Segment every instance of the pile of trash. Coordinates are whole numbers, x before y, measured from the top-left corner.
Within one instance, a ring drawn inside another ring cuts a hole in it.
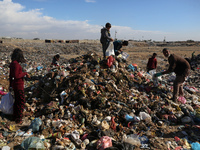
[[[21,65],[32,75],[31,79],[26,79],[25,97],[27,101],[25,105],[23,124],[20,126],[15,124],[7,118],[5,114],[1,113],[0,136],[0,146],[3,149],[38,149],[43,150],[47,149],[58,150],[73,150],[77,149],[86,150],[94,150],[92,149],[105,150],[162,149],[164,150],[175,149],[191,149],[196,150],[200,149],[200,97],[199,87],[195,87],[192,81],[198,82],[200,70],[199,69],[199,64],[190,63],[196,65],[195,70],[184,84],[185,97],[179,97],[178,103],[171,101],[173,86],[173,81],[176,77],[173,73],[156,78],[153,77],[153,72],[147,73],[139,68],[136,64],[129,64],[123,59],[110,57],[106,60],[94,52],[88,52],[87,54],[71,59],[66,63],[61,64],[60,66],[51,68],[42,65],[34,68],[32,63]],[[199,62],[200,56],[192,60]]]

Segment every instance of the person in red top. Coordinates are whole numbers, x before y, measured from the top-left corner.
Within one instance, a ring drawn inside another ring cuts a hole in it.
[[[154,52],[151,58],[149,58],[147,65],[147,72],[149,72],[149,71],[157,68],[157,59],[156,58],[157,54],[155,53]]]
[[[26,77],[30,78],[30,75],[26,72],[22,72],[22,68],[20,64],[18,63],[24,63],[25,61],[22,50],[18,48],[15,48],[11,56],[11,59],[12,61],[10,65],[10,73],[9,77],[10,85],[10,90],[12,90],[13,88],[15,100],[13,107],[13,118],[14,118],[16,123],[22,123],[23,113],[25,103],[24,90],[24,76],[28,76]]]

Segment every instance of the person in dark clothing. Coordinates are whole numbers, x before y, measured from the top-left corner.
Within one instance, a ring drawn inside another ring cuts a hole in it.
[[[51,65],[55,66],[59,66],[59,63],[58,62],[60,58],[60,55],[58,54],[56,54],[53,58]]]
[[[125,41],[119,40],[113,42],[115,55],[117,56],[122,53],[122,49],[121,51],[122,46],[128,46],[128,41],[124,40]]]
[[[157,54],[155,53],[153,53],[152,57],[148,59],[147,68],[147,72],[149,72],[149,71],[157,68],[157,59],[156,58]]]
[[[175,72],[176,76],[176,79],[174,80],[173,87],[173,101],[177,102],[178,96],[184,96],[183,89],[183,84],[190,72],[190,65],[187,60],[181,57],[174,54],[170,54],[169,50],[166,48],[164,48],[163,51],[164,56],[168,58],[169,66],[168,70],[167,70],[163,72],[156,73],[154,76],[157,77],[161,75],[167,74],[173,72]]]
[[[111,25],[110,23],[106,23],[105,28],[104,26],[101,30],[101,34],[100,41],[102,45],[103,53],[103,57],[106,58],[106,50],[108,47],[110,43],[110,41],[114,41],[113,40],[111,37],[110,31]]]
[[[15,101],[13,107],[13,118],[14,118],[16,123],[22,123],[23,113],[25,103],[24,88],[24,78],[25,76],[29,78],[30,78],[30,75],[26,72],[22,72],[22,68],[20,64],[18,63],[24,63],[25,61],[22,50],[18,48],[16,48],[13,52],[11,56],[11,59],[12,61],[10,65],[10,73],[9,77],[10,85],[10,90],[13,90],[14,92]]]

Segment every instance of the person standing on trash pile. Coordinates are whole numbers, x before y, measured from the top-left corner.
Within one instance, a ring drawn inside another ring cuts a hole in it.
[[[152,58],[151,56],[148,60],[147,66],[147,70],[148,74],[150,70],[153,70],[157,68],[157,59],[156,58],[157,54],[155,53],[153,53]]]
[[[117,56],[123,52],[121,48],[123,47],[121,46],[128,46],[128,41],[124,40],[125,41],[119,40],[117,40],[113,42],[115,55]]]
[[[101,30],[101,34],[100,41],[102,45],[103,53],[103,57],[106,58],[106,51],[110,43],[110,41],[114,41],[113,40],[111,37],[110,31],[111,25],[110,23],[106,23],[105,28],[104,26]]]
[[[30,75],[26,72],[22,72],[22,68],[20,64],[18,63],[24,63],[25,61],[22,50],[18,48],[15,48],[11,56],[11,59],[12,61],[10,65],[10,73],[9,77],[10,85],[10,90],[12,90],[14,91],[14,95],[15,101],[13,107],[13,119],[14,119],[16,123],[22,123],[23,114],[25,102],[24,89],[24,78],[25,76],[29,78],[30,78]]]
[[[58,62],[60,58],[60,55],[58,54],[56,54],[53,58],[51,65],[54,66],[59,66],[59,63]]]
[[[175,72],[176,76],[176,79],[174,80],[173,87],[173,96],[172,100],[176,102],[177,102],[178,96],[184,96],[183,89],[183,84],[190,72],[190,65],[187,60],[179,56],[174,54],[170,54],[170,51],[166,48],[164,48],[163,51],[163,55],[168,58],[169,66],[168,70],[167,70],[163,72],[156,73],[154,76],[157,77],[161,75],[167,74],[173,72]]]

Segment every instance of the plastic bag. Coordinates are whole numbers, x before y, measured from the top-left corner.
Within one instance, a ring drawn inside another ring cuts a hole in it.
[[[140,139],[139,141],[139,136],[135,134],[131,134],[126,136],[128,137],[124,139],[123,142],[131,144],[136,146],[140,146],[141,144]]]
[[[14,99],[11,93],[12,92],[8,92],[7,94],[3,96],[1,102],[0,106],[0,110],[5,114],[13,114],[13,109]]]
[[[155,73],[156,75],[156,69],[152,69],[154,70],[150,70],[149,73],[152,77]]]
[[[200,144],[197,142],[191,144],[192,148],[192,150],[199,150],[200,148]]]
[[[114,47],[112,42],[111,41],[106,51],[106,56],[108,56],[115,55],[114,51]]]
[[[112,63],[116,60],[111,56],[110,55],[107,59],[107,64],[109,68],[114,64]]]
[[[29,128],[32,129],[33,132],[38,132],[40,128],[40,127],[42,124],[42,122],[40,118],[36,118],[31,122],[31,126],[30,124]]]
[[[23,141],[22,140],[21,146],[23,149],[28,150],[33,150],[31,149],[38,150],[45,150],[45,148],[44,144],[40,138],[36,137],[30,137],[28,138]]]
[[[178,101],[182,103],[183,104],[185,104],[187,100],[186,101],[185,97],[181,96],[179,96]]]
[[[127,59],[129,56],[129,54],[125,52],[122,52],[122,59],[127,60]]]
[[[112,142],[111,138],[107,136],[104,136],[100,138],[101,139],[97,141],[97,149],[100,150],[104,150],[105,148],[112,147]]]

